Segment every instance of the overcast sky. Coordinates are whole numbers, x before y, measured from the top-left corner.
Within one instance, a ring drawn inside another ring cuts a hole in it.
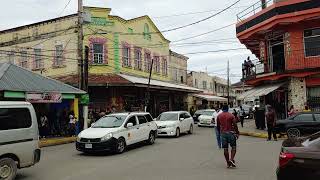
[[[237,0],[142,0],[84,0],[84,5],[112,8],[112,14],[128,19],[144,15],[149,15],[154,21],[160,30],[164,30],[187,24],[209,16],[234,3]],[[0,7],[0,17],[1,21],[0,26],[1,30],[57,17],[58,16],[75,13],[77,9],[77,0],[72,0],[65,10],[63,10],[69,0],[12,0],[8,1],[3,1]],[[231,75],[233,83],[240,79],[241,71],[241,64],[247,56],[252,54],[247,50],[238,50],[234,51],[199,54],[191,55],[187,55],[190,59],[188,65],[188,70],[205,71],[213,75],[217,75],[226,78],[227,60],[230,60]],[[236,38],[235,29],[235,25],[207,35],[192,39],[171,44],[171,49],[179,53],[185,54],[195,52],[215,51],[219,50],[245,48]],[[164,36],[171,41],[177,40],[207,32],[236,22],[236,14],[259,0],[242,0],[237,5],[225,12],[209,20],[193,26],[172,32],[164,33]],[[211,41],[206,43],[202,41]],[[256,57],[252,56],[253,60]]]

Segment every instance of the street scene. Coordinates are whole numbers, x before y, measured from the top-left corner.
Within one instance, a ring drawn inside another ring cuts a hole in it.
[[[183,0],[120,0],[58,0],[54,1],[28,0],[23,1],[14,0],[3,2],[0,11],[0,180],[44,180],[119,179],[173,179],[316,180],[320,178],[320,0],[235,0],[221,1],[203,0],[187,2]]]

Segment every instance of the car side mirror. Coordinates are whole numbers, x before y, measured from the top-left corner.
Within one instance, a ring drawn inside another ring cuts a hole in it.
[[[182,121],[185,119],[183,118],[178,119],[181,121]]]
[[[127,126],[127,128],[129,128],[133,127],[133,123],[128,123]]]

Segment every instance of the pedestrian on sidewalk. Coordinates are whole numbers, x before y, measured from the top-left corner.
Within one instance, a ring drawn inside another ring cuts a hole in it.
[[[271,105],[267,105],[266,108],[266,112],[265,117],[267,118],[265,118],[267,123],[268,135],[268,139],[266,140],[270,141],[271,139],[271,134],[272,134],[275,141],[277,141],[277,138],[276,133],[274,129],[276,122],[276,115],[275,111],[272,107]]]
[[[217,126],[220,131],[222,143],[222,147],[224,148],[224,154],[227,165],[228,168],[232,167],[236,167],[235,160],[237,142],[236,142],[239,137],[239,132],[236,121],[235,116],[228,112],[229,107],[227,106],[229,105],[224,105],[222,109],[222,113],[218,115],[217,120]],[[229,144],[231,147],[231,153],[229,156]]]
[[[242,106],[240,106],[240,110],[239,115],[240,117],[241,127],[244,127],[244,124],[245,112]]]
[[[296,114],[297,112],[294,107],[292,104],[288,112],[288,116],[290,117]]]

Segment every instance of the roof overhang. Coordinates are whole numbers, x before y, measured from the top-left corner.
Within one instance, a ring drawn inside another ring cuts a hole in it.
[[[208,101],[215,101],[222,102],[226,102],[229,100],[226,98],[221,97],[217,96],[209,95],[198,94],[194,94],[193,96],[198,98],[207,100]]]
[[[272,92],[278,89],[286,83],[278,83],[276,84],[272,84],[259,86],[255,87],[252,89],[244,93],[237,97],[238,100],[253,99],[257,97],[259,97],[267,95]]]

